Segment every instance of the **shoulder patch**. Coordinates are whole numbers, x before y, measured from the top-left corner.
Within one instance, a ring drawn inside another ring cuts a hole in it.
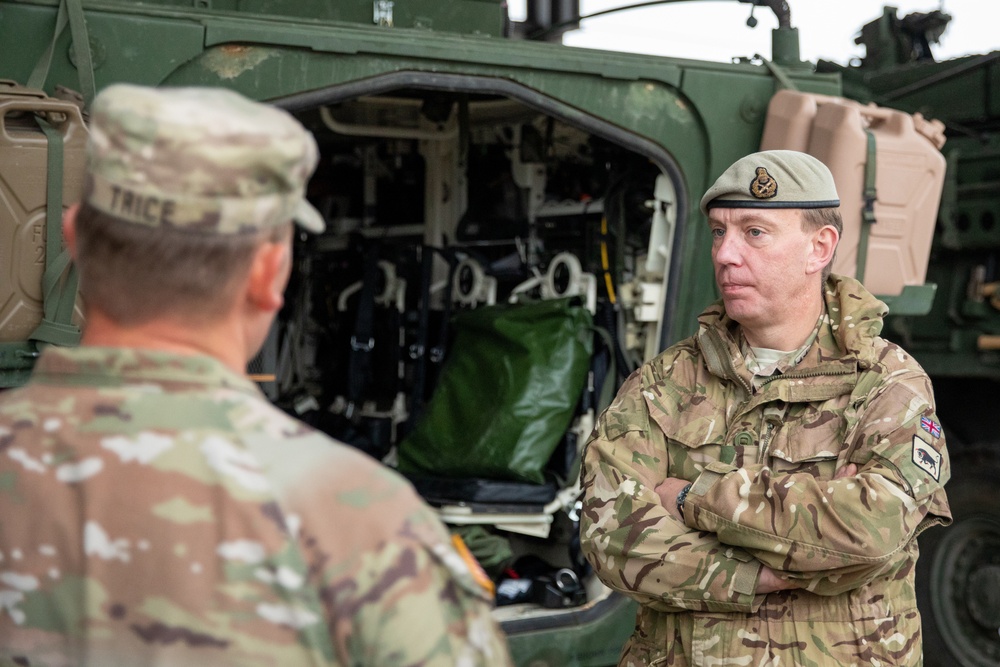
[[[915,465],[932,476],[935,481],[939,481],[941,460],[941,454],[936,451],[932,445],[914,434],[912,446],[912,460]]]
[[[921,417],[920,422],[920,427],[934,437],[938,439],[941,435],[941,427],[939,423],[927,417]]]

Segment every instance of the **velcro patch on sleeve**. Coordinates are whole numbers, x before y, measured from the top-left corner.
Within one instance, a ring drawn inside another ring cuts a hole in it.
[[[928,442],[914,434],[912,445],[912,460],[915,465],[929,474],[935,481],[939,481],[940,475],[940,469],[942,458],[940,453]]]

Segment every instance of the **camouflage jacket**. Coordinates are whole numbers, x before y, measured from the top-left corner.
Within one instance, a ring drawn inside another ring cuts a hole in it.
[[[491,601],[451,542],[441,523],[401,478],[369,458],[303,426],[269,404],[253,384],[210,358],[108,348],[46,349],[28,386],[0,395],[0,665],[188,666],[249,665],[508,665],[506,642],[491,616]]]
[[[738,329],[718,302],[701,314],[698,334],[667,349],[632,375],[600,419],[585,452],[583,468],[584,499],[581,529],[584,550],[603,582],[641,603],[636,630],[623,655],[622,664],[722,664],[720,657],[737,657],[745,665],[920,664],[920,627],[914,591],[917,534],[931,525],[951,522],[943,487],[949,476],[948,458],[927,375],[903,350],[879,337],[886,308],[855,280],[833,276],[825,285],[826,313],[805,358],[755,388],[740,350]],[[685,504],[685,526],[666,512],[653,488],[668,476],[694,482]],[[802,584],[799,590],[755,596],[761,563]],[[857,475],[834,480],[835,471],[853,461],[859,468]]]

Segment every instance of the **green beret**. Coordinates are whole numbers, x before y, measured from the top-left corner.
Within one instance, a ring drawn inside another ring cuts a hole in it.
[[[832,174],[826,166],[817,158],[801,152],[785,150],[772,150],[751,154],[738,160],[724,172],[702,198],[700,206],[702,213],[707,216],[710,208],[798,208],[837,208],[840,202]]]
[[[95,209],[131,223],[217,235],[250,233],[294,221],[309,231],[320,232],[325,228],[323,218],[305,198],[305,187],[318,161],[318,148],[312,135],[287,112],[246,98],[232,91],[218,88],[154,88],[117,83],[103,90],[93,101],[87,155],[88,190],[84,198]]]

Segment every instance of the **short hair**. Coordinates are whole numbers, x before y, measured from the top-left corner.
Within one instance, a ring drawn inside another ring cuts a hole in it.
[[[838,208],[806,208],[802,209],[802,225],[804,231],[814,231],[820,229],[825,226],[831,226],[835,228],[838,234],[838,244],[843,231],[843,220]],[[822,278],[824,283],[831,273],[833,264],[836,258],[836,247],[829,263],[823,269]]]
[[[256,250],[264,242],[278,242],[290,236],[292,223],[262,231],[236,235],[201,234],[169,228],[138,225],[102,212],[83,202],[76,217],[77,255],[76,262],[80,278],[80,290],[87,305],[96,308],[117,323],[126,326],[140,325],[160,317],[172,317],[188,322],[210,322],[225,314],[235,301],[239,284],[248,272]]]

